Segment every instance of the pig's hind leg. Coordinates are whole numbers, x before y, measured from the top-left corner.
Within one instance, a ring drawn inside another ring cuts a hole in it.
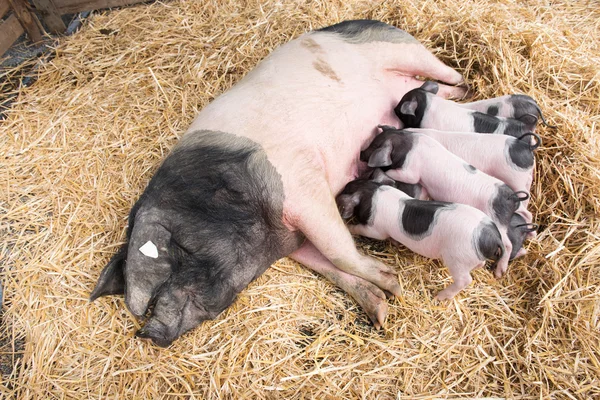
[[[362,255],[357,250],[353,240],[340,215],[334,199],[326,182],[313,182],[311,193],[306,194],[293,209],[297,211],[291,216],[296,226],[314,245],[320,252],[338,268],[346,273],[358,276],[376,285],[383,290],[399,296],[401,292],[396,273],[392,268],[370,257]]]
[[[361,307],[366,313],[376,328],[380,328],[384,324],[387,313],[386,295],[375,285],[357,276],[346,273],[337,268],[318,251],[310,241],[307,241],[297,250],[288,256],[314,271],[320,274],[350,295]]]

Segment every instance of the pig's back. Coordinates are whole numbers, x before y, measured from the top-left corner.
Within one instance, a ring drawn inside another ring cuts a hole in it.
[[[406,243],[403,242],[407,247],[417,253],[431,258],[440,259],[449,252],[454,252],[455,249],[465,245],[470,246],[472,242],[474,232],[482,220],[486,218],[485,214],[474,208],[465,205],[453,203],[449,203],[449,206],[438,210],[435,217],[435,223],[429,235],[420,239],[415,239],[413,235],[408,235],[404,232]],[[469,256],[466,252],[464,256]]]
[[[304,35],[278,48],[237,84],[203,109],[188,130],[188,135],[200,129],[222,131],[249,138],[263,146],[269,159],[282,176],[285,186],[292,184],[293,178],[285,175],[296,170],[291,164],[296,163],[304,169],[311,166],[325,169],[332,191],[338,192],[355,172],[361,147],[375,134],[377,124],[390,118],[394,100],[386,88],[379,70],[360,52],[359,45],[347,43],[330,33],[315,32]]]

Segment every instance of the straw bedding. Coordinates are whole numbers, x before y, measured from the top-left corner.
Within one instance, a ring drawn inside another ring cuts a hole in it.
[[[591,398],[600,394],[600,239],[598,215],[600,204],[598,133],[600,122],[600,9],[597,2],[505,1],[407,1],[365,2],[193,1],[189,0],[138,6],[92,16],[80,32],[58,44],[56,58],[40,67],[38,82],[22,91],[0,129],[0,253],[5,294],[1,333],[5,343],[2,358],[15,363],[11,373],[3,375],[0,397],[37,398],[468,398],[483,397],[532,398]],[[434,302],[431,296],[450,282],[449,274],[440,264],[376,241],[358,240],[362,250],[397,267],[404,296],[391,302],[386,328],[377,332],[352,300],[328,282],[287,258],[279,261],[240,295],[232,307],[163,350],[132,336],[139,323],[128,313],[121,298],[104,298],[90,305],[87,299],[102,267],[123,240],[127,213],[157,167],[200,108],[233,84],[277,46],[306,31],[350,18],[377,18],[407,30],[468,79],[478,99],[518,92],[534,96],[557,131],[539,128],[545,144],[539,151],[531,207],[543,232],[527,245],[530,254],[511,263],[508,275],[498,282],[487,271],[476,271],[473,284],[446,305]],[[25,340],[22,353],[15,343]]]

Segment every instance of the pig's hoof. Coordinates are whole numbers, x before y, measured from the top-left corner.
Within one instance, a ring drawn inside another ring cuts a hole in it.
[[[501,268],[498,266],[497,266],[494,272],[494,275],[496,279],[501,279],[505,273],[505,271]]]
[[[450,293],[445,290],[440,291],[435,297],[436,300],[440,301],[444,301],[451,300],[454,296],[454,294]]]
[[[376,278],[372,280],[368,279],[384,291],[392,294],[398,297],[401,295],[401,290],[400,286],[398,282],[397,274],[393,268],[388,266],[381,262],[373,260],[375,261],[372,270],[374,270],[372,276]]]
[[[388,306],[386,301],[386,297],[383,291],[376,286],[364,280],[361,280],[356,282],[352,289],[351,295],[364,311],[377,329],[381,328],[384,324],[386,319]]]

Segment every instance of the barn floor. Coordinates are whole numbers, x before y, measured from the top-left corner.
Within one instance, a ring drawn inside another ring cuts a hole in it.
[[[60,41],[55,58],[40,67],[37,82],[21,91],[0,126],[0,259],[5,301],[0,334],[8,346],[0,350],[1,359],[14,361],[13,368],[1,370],[0,398],[248,398],[399,399],[508,397],[512,398],[588,399],[600,397],[600,164],[598,134],[600,119],[600,10],[594,2],[517,1],[347,1],[313,2],[180,0],[132,7],[91,17],[77,34]],[[478,99],[519,92],[534,96],[557,131],[539,128],[543,139],[530,206],[542,230],[527,246],[529,255],[512,263],[507,276],[498,282],[486,271],[476,271],[472,285],[447,304],[436,303],[432,296],[451,280],[445,267],[387,243],[360,240],[362,250],[397,267],[404,297],[390,301],[386,329],[375,331],[362,311],[344,292],[289,259],[280,260],[238,297],[234,305],[217,318],[188,333],[166,350],[132,337],[139,324],[126,309],[122,298],[103,298],[91,304],[87,300],[101,269],[124,238],[128,212],[158,165],[200,109],[233,84],[277,46],[311,29],[354,18],[378,18],[408,31],[467,78]],[[21,358],[13,354],[18,343],[25,343]]]

